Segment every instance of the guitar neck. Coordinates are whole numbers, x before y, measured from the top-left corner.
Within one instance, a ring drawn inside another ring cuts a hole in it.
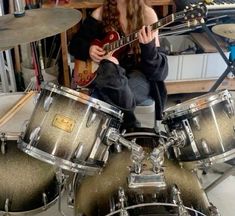
[[[138,40],[138,32],[140,31],[136,31],[128,35],[110,43],[105,45],[104,50],[105,48],[106,52],[110,52],[120,48],[129,44],[137,40]],[[182,11],[183,12],[178,12],[174,14],[169,15],[165,17],[150,25],[152,31],[156,30],[170,24],[171,22],[172,24],[175,20],[180,19],[184,17],[184,12]]]

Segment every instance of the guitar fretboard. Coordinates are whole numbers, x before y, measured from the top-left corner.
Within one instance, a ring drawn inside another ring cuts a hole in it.
[[[105,45],[104,49],[106,52],[110,52],[117,49],[127,45],[137,40],[138,38],[138,32],[140,31],[136,31],[124,37],[121,37],[120,39]],[[172,14],[161,19],[151,25],[150,26],[152,31],[159,29],[165,26],[166,25],[168,25],[173,22],[177,19],[180,19],[184,17],[185,15],[186,14],[182,11],[174,14]]]

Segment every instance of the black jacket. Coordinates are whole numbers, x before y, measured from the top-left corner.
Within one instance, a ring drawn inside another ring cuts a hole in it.
[[[164,82],[168,74],[168,64],[166,55],[162,52],[155,45],[155,39],[153,41],[147,44],[140,44],[141,54],[141,61],[139,65],[135,64],[136,68],[143,72],[146,76],[150,83],[151,89],[151,97],[155,100],[156,112],[156,120],[162,120],[162,114],[167,97],[167,93]],[[106,35],[103,27],[101,22],[97,20],[90,16],[88,16],[84,21],[81,26],[78,32],[72,39],[69,45],[69,51],[71,55],[78,59],[86,61],[89,57],[89,49],[91,42],[95,39],[102,40]],[[120,66],[122,66],[126,69],[124,64]]]

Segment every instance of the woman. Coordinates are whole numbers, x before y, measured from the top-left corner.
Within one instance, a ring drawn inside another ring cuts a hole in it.
[[[92,95],[104,101],[120,108],[124,113],[124,120],[123,127],[125,128],[141,126],[135,117],[134,110],[136,105],[140,105],[144,101],[150,97],[155,98],[156,110],[156,118],[160,120],[166,96],[166,92],[164,82],[168,72],[167,58],[163,53],[159,51],[159,40],[157,31],[152,31],[149,25],[158,21],[157,16],[154,10],[146,4],[145,0],[104,0],[104,5],[93,11],[91,15],[86,18],[81,26],[79,31],[71,41],[69,48],[71,54],[77,59],[84,60],[91,59],[100,65],[96,72],[97,76],[89,87],[92,89]],[[115,30],[121,36],[125,36],[138,30],[137,40],[125,47],[125,51],[121,52],[118,56],[114,57],[112,52],[106,53],[103,48],[92,43],[96,39],[103,40],[109,32]]]

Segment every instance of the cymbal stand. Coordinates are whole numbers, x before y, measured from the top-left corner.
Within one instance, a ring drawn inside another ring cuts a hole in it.
[[[222,82],[227,76],[230,72],[234,75],[235,75],[235,61],[228,59],[221,48],[217,42],[215,38],[205,23],[203,19],[201,22],[201,25],[204,30],[208,36],[209,39],[216,48],[224,60],[227,65],[227,67],[226,69],[211,88],[209,91],[210,92],[212,92],[216,90]]]
[[[14,74],[14,70],[12,60],[11,54],[11,50],[9,48],[8,50],[2,51],[0,51],[0,78],[3,92],[8,92],[13,91],[14,93],[17,89],[16,86],[16,82]],[[2,16],[4,15],[3,4],[4,4],[3,0],[0,0],[0,16]],[[10,79],[9,81],[8,79],[8,74]]]

